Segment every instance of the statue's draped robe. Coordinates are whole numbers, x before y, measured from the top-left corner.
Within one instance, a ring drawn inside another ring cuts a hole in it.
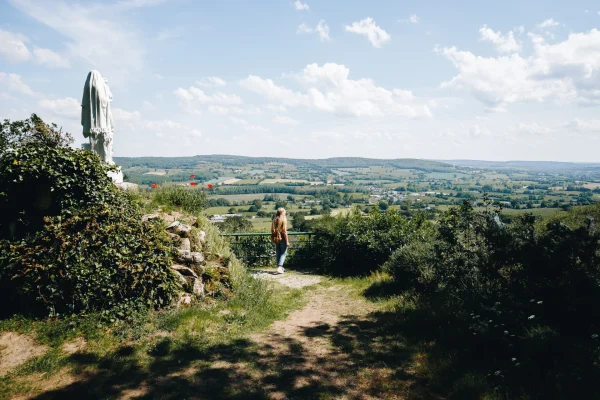
[[[113,165],[112,154],[112,142],[114,129],[111,110],[112,95],[108,86],[98,71],[93,70],[88,75],[84,88],[82,103],[82,108],[81,123],[83,127],[83,134],[87,139],[89,136],[91,149],[94,153],[98,154],[101,159]]]

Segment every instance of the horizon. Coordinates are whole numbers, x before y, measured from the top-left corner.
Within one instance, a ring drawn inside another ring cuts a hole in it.
[[[336,156],[321,158],[284,157],[270,156],[251,156],[239,154],[220,154],[214,153],[212,154],[199,154],[183,156],[115,156],[115,158],[180,158],[189,157],[234,157],[257,158],[289,159],[292,160],[322,160],[342,158],[347,158],[368,159],[385,161],[402,160],[413,160],[432,161],[444,163],[445,162],[460,162],[462,161],[477,162],[510,163],[518,162],[531,163],[558,163],[581,164],[600,164],[600,162],[588,161],[568,161],[546,160],[527,160],[523,159],[505,160],[466,159],[439,159],[417,158],[412,157],[392,158],[365,157],[361,156]]]
[[[80,102],[87,73],[95,68],[108,80],[114,98],[111,106],[115,123],[114,146],[115,157],[190,157],[200,151],[256,157],[310,159],[353,157],[377,159],[415,159],[439,161],[543,162],[600,163],[596,150],[600,145],[600,119],[596,116],[600,100],[600,7],[589,0],[558,4],[539,1],[491,4],[479,9],[467,1],[439,2],[433,4],[348,1],[340,8],[337,2],[301,0],[245,2],[143,0],[79,1],[7,0],[0,7],[0,119],[21,120],[35,112],[47,122],[55,122],[73,135],[77,148],[84,142],[80,122]]]

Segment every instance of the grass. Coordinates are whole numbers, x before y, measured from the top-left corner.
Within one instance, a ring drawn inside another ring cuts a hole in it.
[[[227,242],[209,222],[200,217],[198,227],[207,233],[207,252],[231,259],[229,269],[234,291],[230,297],[208,298],[188,308],[172,308],[149,312],[142,312],[130,321],[115,323],[109,326],[103,325],[98,315],[68,316],[61,319],[37,320],[21,316],[16,316],[0,322],[0,332],[16,332],[32,336],[37,342],[48,346],[48,351],[18,367],[0,379],[0,399],[31,395],[53,385],[53,381],[65,378],[86,381],[91,376],[103,378],[99,381],[88,382],[93,393],[57,395],[57,398],[67,398],[114,397],[115,385],[139,384],[141,380],[159,379],[170,365],[200,361],[204,357],[223,348],[236,349],[236,343],[249,334],[264,329],[276,320],[284,318],[286,314],[302,305],[304,292],[252,278],[241,263],[233,256]],[[64,344],[82,337],[87,343],[82,353],[71,354],[63,349]],[[70,390],[78,390],[75,383]]]

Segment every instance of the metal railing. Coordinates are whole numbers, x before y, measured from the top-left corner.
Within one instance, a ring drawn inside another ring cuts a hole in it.
[[[275,246],[271,241],[271,233],[230,233],[222,235],[229,238],[231,248],[237,258],[244,262],[248,267],[262,267],[275,265]],[[297,250],[309,243],[316,234],[313,232],[288,232],[290,244],[287,253],[288,260],[300,256],[301,252],[297,254]]]

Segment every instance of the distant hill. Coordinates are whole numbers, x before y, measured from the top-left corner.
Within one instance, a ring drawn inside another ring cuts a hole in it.
[[[323,159],[299,159],[264,157],[252,157],[228,155],[203,155],[188,157],[115,157],[114,159],[117,164],[125,168],[140,166],[151,168],[190,168],[202,163],[211,162],[216,162],[228,165],[260,164],[269,163],[283,163],[300,167],[323,168],[329,169],[334,168],[361,168],[373,166],[392,167],[403,169],[412,169],[425,171],[446,172],[456,169],[453,165],[436,161],[417,159],[376,159],[353,157],[343,157]]]
[[[458,166],[477,168],[510,169],[520,169],[540,171],[596,171],[600,170],[600,163],[581,163],[567,162],[545,161],[495,161],[473,160],[438,160],[440,162]]]

